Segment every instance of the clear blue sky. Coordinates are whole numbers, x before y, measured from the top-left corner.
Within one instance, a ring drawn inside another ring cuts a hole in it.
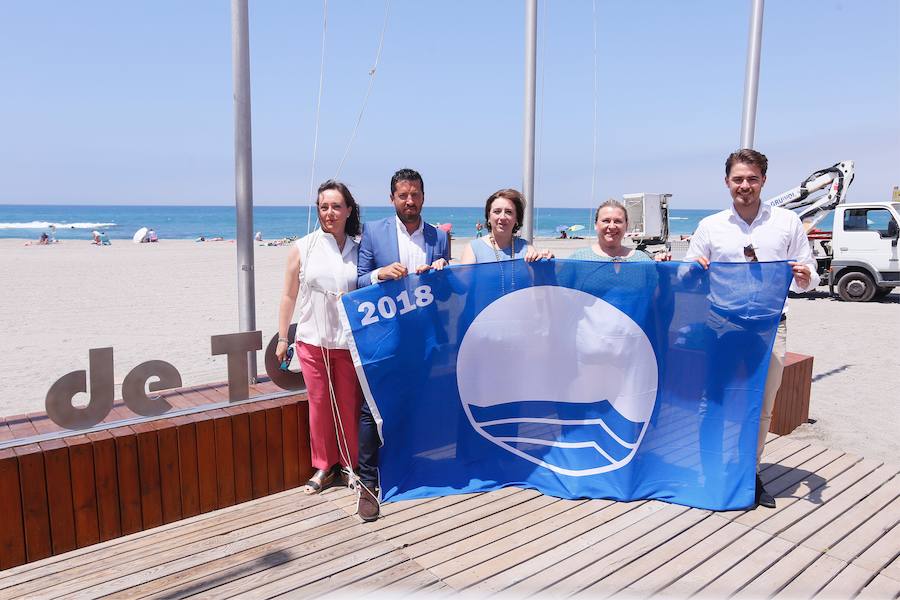
[[[3,0],[0,13],[0,174],[0,203],[149,204],[233,204],[230,8],[229,1],[99,1]],[[389,177],[398,167],[411,166],[423,172],[429,205],[478,205],[497,187],[521,187],[524,2],[392,0],[382,56],[369,106],[342,176],[364,205],[386,203]],[[750,0],[598,1],[598,199],[638,191],[671,192],[675,208],[714,208],[728,204],[721,163],[739,143]],[[845,159],[856,160],[857,172],[850,200],[885,200],[900,181],[900,2],[896,0],[767,0],[755,146],[770,157],[767,198],[798,184],[811,172]],[[250,9],[255,204],[307,203],[323,17],[322,1],[251,0]],[[594,87],[591,1],[539,1],[537,205],[590,206]],[[361,106],[384,17],[384,2],[333,0],[328,4],[328,29],[317,182],[334,175]]]

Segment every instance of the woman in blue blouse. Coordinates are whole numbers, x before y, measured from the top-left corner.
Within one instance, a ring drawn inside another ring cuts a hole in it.
[[[579,249],[570,256],[571,259],[607,262],[629,262],[652,261],[651,257],[643,251],[623,246],[622,242],[628,226],[628,216],[625,207],[615,199],[609,199],[599,206],[596,213],[595,222],[595,227],[597,234],[597,241],[589,247]]]
[[[487,200],[485,206],[485,220],[489,236],[474,239],[464,248],[461,258],[461,263],[465,264],[497,262],[522,258],[530,263],[543,258],[554,258],[548,250],[538,250],[523,240],[515,236],[523,221],[525,202],[521,193],[513,189],[502,189],[491,195]]]

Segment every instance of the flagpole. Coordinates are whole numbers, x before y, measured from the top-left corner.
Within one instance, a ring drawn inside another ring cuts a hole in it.
[[[248,0],[231,0],[232,28],[232,57],[234,117],[235,198],[237,235],[236,239],[238,287],[239,331],[255,331],[255,290],[253,234],[252,156],[251,133],[251,112],[248,7]],[[256,352],[248,352],[248,379],[255,384],[257,375]]]
[[[526,16],[525,31],[525,66],[523,164],[523,191],[526,201],[526,207],[523,225],[522,236],[530,243],[533,239],[534,208],[535,204],[534,191],[535,133],[536,76],[537,0],[525,0],[525,12]]]
[[[744,98],[742,116],[740,148],[753,148],[756,116],[760,65],[761,43],[763,19],[764,0],[752,0],[752,4],[746,68]]]

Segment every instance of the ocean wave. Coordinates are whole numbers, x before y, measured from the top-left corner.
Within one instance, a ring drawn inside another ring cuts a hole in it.
[[[679,217],[669,216],[669,220],[688,220],[688,217]]]
[[[94,229],[115,227],[117,223],[91,223],[87,222],[65,223],[42,221],[33,221],[29,222],[20,222],[0,223],[0,229],[48,229],[51,225],[59,229]]]

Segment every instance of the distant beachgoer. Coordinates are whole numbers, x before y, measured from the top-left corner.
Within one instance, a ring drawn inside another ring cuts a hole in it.
[[[56,226],[51,224],[49,228],[50,230],[48,241],[49,244],[53,244],[58,242],[56,241],[58,241],[55,236],[56,232]]]
[[[38,241],[39,246],[40,245],[46,245],[49,243],[49,239],[50,239],[47,233],[43,231]]]
[[[529,262],[553,257],[549,250],[538,250],[514,235],[523,224],[525,201],[521,193],[513,189],[502,189],[491,195],[487,200],[485,206],[486,227],[491,234],[486,238],[473,240],[464,248],[461,258],[461,264],[497,262],[521,258]]]
[[[104,231],[99,234],[100,244],[104,246],[108,246],[112,244],[108,237],[107,233]]]
[[[478,221],[475,226],[476,236],[476,238],[481,238],[483,235],[483,226],[482,222]]]
[[[568,230],[564,229],[560,231],[560,234],[559,239],[566,239],[568,238],[567,231]]]
[[[260,231],[259,231],[255,233],[254,240],[258,242],[264,241],[263,240],[262,232]]]
[[[100,233],[98,231],[94,230],[93,232],[92,230],[92,237],[91,244],[96,245],[100,245],[101,243]]]
[[[147,241],[150,243],[154,243],[158,242],[158,236],[154,229],[150,228],[147,234]]]

